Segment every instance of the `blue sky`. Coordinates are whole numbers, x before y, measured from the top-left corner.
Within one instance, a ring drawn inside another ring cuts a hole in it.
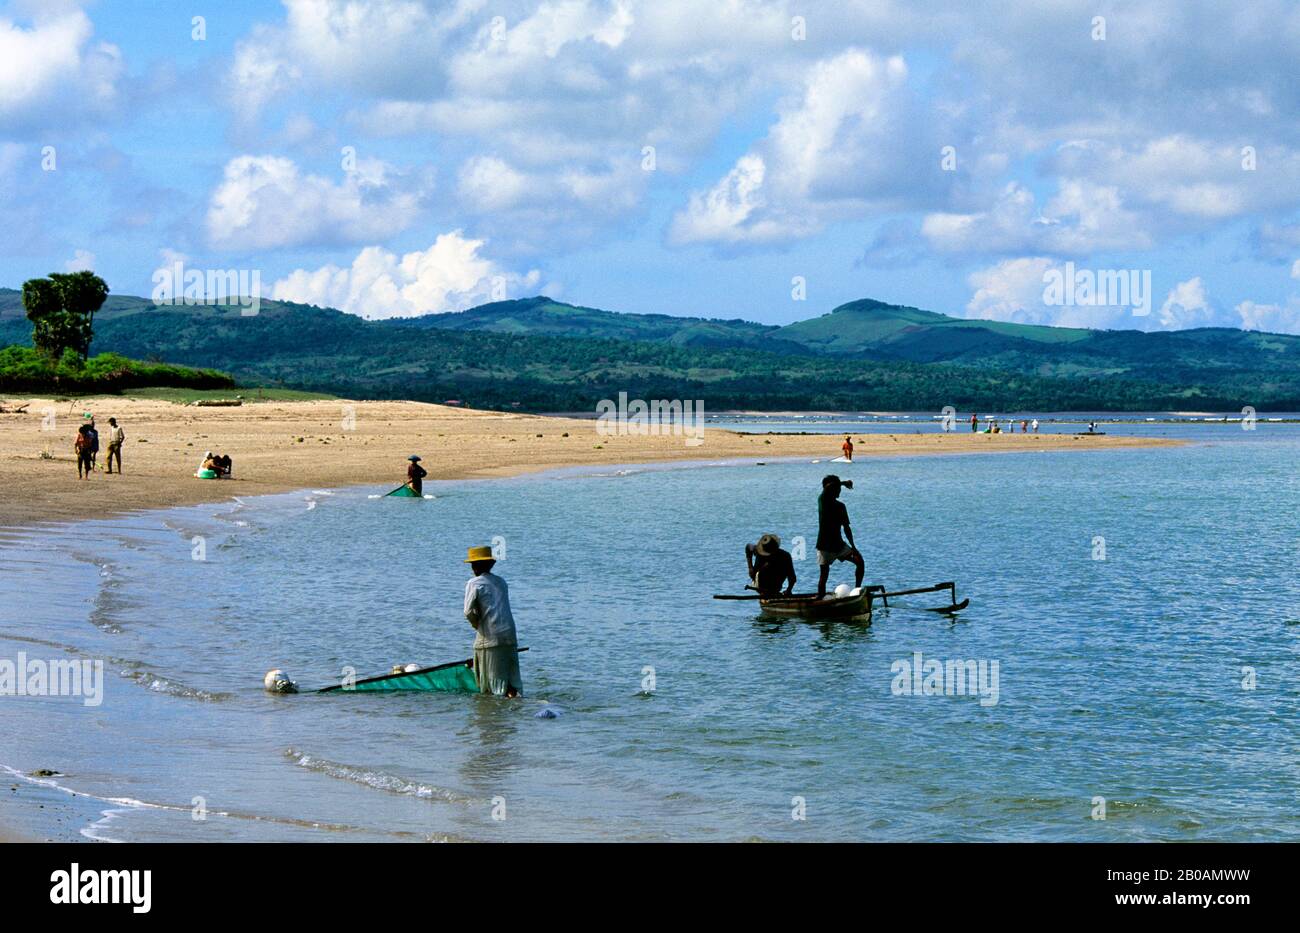
[[[538,294],[608,309],[790,322],[865,296],[972,317],[1100,327],[1176,328],[1211,324],[1300,333],[1300,81],[1300,12],[1294,3],[1096,2],[924,4],[855,0],[834,4],[601,0],[419,2],[415,0],[227,0],[219,5],[19,0],[0,5],[0,206],[10,231],[0,255],[0,285],[70,268],[95,268],[117,293],[149,294],[158,267],[258,270],[264,293],[376,317],[456,310],[499,296]],[[1044,277],[1068,264],[1083,271],[1149,271],[1153,295],[1146,315],[1123,302],[1044,303]],[[806,284],[806,301],[791,299],[795,276]]]

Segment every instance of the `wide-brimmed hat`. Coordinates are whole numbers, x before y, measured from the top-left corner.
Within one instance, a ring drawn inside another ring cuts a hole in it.
[[[483,561],[495,561],[491,546],[472,546],[467,549],[467,557],[464,562],[467,563],[473,563]]]
[[[769,556],[772,551],[780,547],[781,539],[776,534],[764,534],[759,539],[756,546],[756,552],[762,556]]]
[[[422,458],[417,455],[412,455],[407,458],[409,461],[416,462],[420,461]]]

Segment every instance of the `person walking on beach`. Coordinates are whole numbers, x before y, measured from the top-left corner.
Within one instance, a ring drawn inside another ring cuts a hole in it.
[[[763,596],[778,596],[785,584],[785,594],[790,596],[797,581],[791,554],[780,547],[782,541],[776,534],[763,534],[756,544],[748,543],[745,547],[748,574],[752,586]]]
[[[115,457],[117,462],[117,474],[122,474],[121,457],[121,448],[125,438],[124,431],[117,423],[115,418],[109,417],[110,430],[108,438],[107,455],[107,473],[111,475],[114,471],[113,467]]]
[[[88,420],[87,429],[87,433],[90,440],[90,457],[91,469],[97,469],[97,456],[99,449],[99,435],[95,425],[93,416],[87,414]]]
[[[407,472],[408,478],[408,484],[415,493],[422,495],[422,480],[427,475],[427,471],[422,468],[419,464],[422,458],[417,455],[412,455],[407,458],[410,461]]]
[[[865,571],[863,558],[855,546],[846,506],[838,499],[842,488],[853,489],[852,481],[842,481],[836,475],[827,475],[822,482],[822,492],[818,498],[818,510],[819,530],[816,545],[819,569],[818,597],[824,599],[831,565],[838,561],[849,561],[855,565],[855,586],[861,587]]]
[[[1031,425],[1033,433],[1036,434],[1039,432],[1039,423],[1037,419],[1034,419]]]
[[[79,479],[88,479],[93,469],[93,464],[91,450],[91,440],[88,426],[84,424],[79,427],[74,444],[74,452],[77,462]]]
[[[853,457],[853,452],[854,446],[850,436],[846,436],[842,445],[842,449],[845,459],[851,462]]]
[[[978,431],[978,414],[973,412],[970,420],[972,434]]]
[[[480,692],[509,697],[518,697],[522,690],[518,659],[517,634],[510,606],[506,581],[492,572],[495,563],[490,546],[469,547],[465,563],[470,564],[473,575],[465,586],[464,615],[476,631],[473,668]]]

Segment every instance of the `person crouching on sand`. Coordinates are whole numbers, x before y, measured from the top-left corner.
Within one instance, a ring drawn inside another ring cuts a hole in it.
[[[77,462],[79,479],[88,479],[93,469],[93,463],[91,445],[91,439],[88,425],[83,424],[79,427],[74,444],[74,452]]]
[[[495,563],[490,546],[469,547],[465,563],[469,563],[474,575],[467,583],[465,590],[464,615],[477,632],[474,644],[474,671],[480,692],[515,698],[521,694],[522,684],[518,661],[517,634],[510,606],[506,580],[491,572]]]
[[[855,565],[855,586],[862,587],[864,575],[864,560],[855,545],[846,507],[839,499],[841,488],[853,489],[852,481],[842,481],[836,475],[827,475],[822,482],[822,492],[818,498],[818,510],[819,530],[816,546],[819,568],[818,598],[825,598],[830,566],[838,561],[849,561]],[[841,529],[848,542],[841,535]]]

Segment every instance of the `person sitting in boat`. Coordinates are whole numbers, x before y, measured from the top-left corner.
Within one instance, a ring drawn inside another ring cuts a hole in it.
[[[846,436],[842,445],[843,456],[847,460],[851,462],[853,457],[853,452],[854,446],[850,436]]]
[[[852,481],[842,480],[834,475],[827,475],[822,482],[822,492],[818,498],[818,510],[819,530],[816,545],[819,568],[818,599],[825,597],[831,565],[838,561],[849,561],[855,565],[855,586],[861,588],[865,570],[863,557],[856,549],[846,507],[838,498],[842,488],[853,489]]]
[[[469,563],[474,574],[465,586],[464,615],[476,631],[473,668],[480,692],[509,697],[521,695],[522,685],[518,662],[517,634],[510,606],[506,581],[492,572],[495,562],[490,546],[469,547],[465,563]]]
[[[782,548],[779,536],[772,534],[763,534],[756,544],[748,543],[745,547],[747,566],[752,587],[762,596],[773,597],[780,595],[784,585],[786,595],[790,595],[797,581],[790,553]]]
[[[407,485],[416,493],[422,495],[422,480],[427,475],[427,471],[418,464],[422,458],[417,455],[412,455],[407,458],[410,462],[408,468],[408,481]]]

